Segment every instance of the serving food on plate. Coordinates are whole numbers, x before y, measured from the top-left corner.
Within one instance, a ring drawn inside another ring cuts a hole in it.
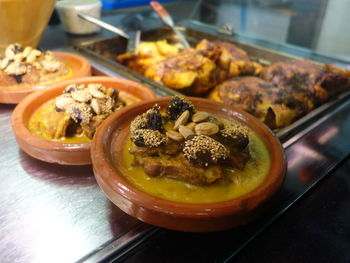
[[[111,114],[128,104],[138,101],[137,97],[127,102],[120,98],[119,91],[111,87],[107,87],[100,83],[78,84],[74,83],[66,86],[61,95],[47,102],[35,111],[29,120],[28,127],[31,132],[46,139],[50,140],[75,143],[82,142],[89,142],[92,138],[99,124]]]
[[[204,96],[244,110],[253,115],[273,129],[283,128],[310,112],[314,109],[350,88],[350,71],[330,65],[317,64],[307,60],[299,59],[277,62],[267,66],[262,65],[250,58],[247,52],[231,43],[219,41],[209,41],[204,39],[193,48],[180,50],[166,56],[155,56],[158,58],[152,61],[154,52],[142,53],[133,56],[121,55],[117,57],[117,61],[144,75],[154,81],[185,94],[197,96]],[[149,46],[153,42],[145,42]],[[144,62],[148,67],[142,67]],[[151,59],[152,63],[145,63]]]
[[[66,81],[52,86],[48,89],[33,93],[18,104],[14,111],[12,118],[13,129],[16,135],[18,143],[22,149],[30,155],[43,161],[74,165],[79,164],[87,164],[91,162],[90,151],[91,140],[97,128],[108,116],[129,104],[148,99],[155,98],[154,92],[142,85],[129,80],[107,77],[89,77]]]
[[[285,170],[285,163],[283,151],[279,142],[266,127],[253,117],[242,111],[221,105],[213,101],[195,98],[176,97],[170,98],[163,98],[139,104],[123,109],[103,122],[93,138],[92,154],[94,170],[97,181],[110,199],[124,211],[146,222],[173,229],[189,231],[211,231],[228,228],[242,224],[254,218],[258,209],[275,193],[282,182]]]
[[[157,105],[135,118],[131,123],[130,138],[132,142],[128,150],[132,157],[125,153],[125,159],[132,159],[130,171],[127,175],[128,179],[142,190],[159,197],[181,202],[205,203],[221,201],[242,195],[256,187],[264,179],[268,172],[269,162],[267,150],[264,145],[248,127],[237,121],[229,120],[201,111],[197,111],[190,101],[180,97],[174,97],[169,103],[166,109],[162,109]]]
[[[18,44],[12,44],[7,47],[4,54],[0,59],[0,102],[7,103],[17,103],[27,95],[34,91],[42,88],[50,84],[65,80],[70,78],[81,77],[90,75],[90,64],[84,59],[76,55],[66,53],[46,51],[41,51],[30,46],[24,47]]]

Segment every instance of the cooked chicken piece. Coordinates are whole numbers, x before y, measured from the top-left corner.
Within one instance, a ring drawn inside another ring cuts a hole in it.
[[[258,75],[262,70],[262,66],[258,63],[251,61],[247,53],[243,50],[230,43],[224,42],[211,42],[207,40],[203,40],[196,46],[196,50],[200,51],[203,55],[214,61],[217,67],[217,78],[218,84],[225,80],[229,78],[234,77],[245,75]]]
[[[0,70],[0,87],[4,87],[8,86],[17,85],[18,83],[18,81],[13,77],[5,73]]]
[[[131,69],[141,73],[147,77],[170,88],[175,89],[189,95],[203,95],[220,83],[228,78],[243,75],[255,75],[260,73],[262,69],[261,65],[251,60],[245,51],[229,43],[221,42],[211,42],[204,40],[197,45],[195,49],[187,49],[178,54],[179,50],[175,46],[167,44],[166,41],[148,42],[141,43],[138,49],[138,55],[125,54],[118,56],[117,60]]]
[[[27,71],[25,74],[21,75],[9,75],[4,72],[0,70],[0,86],[10,86],[20,84],[20,83],[33,84],[40,82],[40,75],[38,70],[31,66],[27,66]]]
[[[273,64],[265,69],[262,74],[262,78],[275,84],[282,88],[282,87],[295,96],[304,101],[308,111],[311,111],[315,107],[325,102],[329,98],[329,94],[322,85],[329,73],[325,66],[323,65],[313,63],[306,60],[291,60],[286,62],[278,62]]]
[[[155,42],[143,42],[138,45],[137,50],[137,55],[131,54],[123,54],[118,56],[117,61],[125,65],[131,69],[138,72],[144,74],[145,70],[150,66],[169,57],[177,55],[179,53],[179,49],[174,45],[168,44],[166,40],[163,40]]]
[[[177,46],[167,43],[167,41],[165,40],[160,40],[156,42],[156,46],[158,51],[162,56],[166,57],[170,57],[178,54],[179,53],[179,49]]]
[[[97,115],[92,117],[90,122],[88,123],[82,123],[80,124],[83,132],[87,137],[92,138],[97,128],[103,121],[107,116],[103,115]]]
[[[293,60],[285,62],[277,62],[264,69],[261,75],[262,79],[254,77],[248,77],[232,79],[224,82],[215,89],[210,95],[211,98],[239,108],[248,112],[267,124],[271,128],[280,128],[286,126],[336,95],[350,87],[350,74],[348,70],[329,65],[325,65],[313,63],[306,60]]]
[[[216,67],[215,63],[198,52],[192,49],[184,51],[177,55],[150,66],[145,72],[145,76],[170,88],[178,90],[189,95],[197,95],[204,94],[214,87],[216,85],[215,72]]]
[[[186,182],[187,183],[198,185],[210,185],[223,178],[224,174],[222,168],[219,164],[214,164],[207,166],[200,166],[188,161],[182,152],[182,147],[180,143],[169,140],[167,144],[157,147],[152,148],[144,147],[139,147],[134,144],[129,148],[130,153],[134,155],[134,165],[143,167],[146,174],[152,177],[165,177]],[[248,148],[244,148],[243,150],[236,150],[235,148],[228,146],[230,153],[228,158],[224,162],[227,167],[242,170],[247,162],[251,157]],[[205,156],[201,156],[202,159]]]
[[[337,67],[329,64],[325,64],[325,67],[327,71],[327,75],[322,83],[322,87],[328,91],[330,97],[334,97],[347,90],[349,90],[350,86],[350,70],[342,68]]]
[[[200,185],[209,185],[213,183],[219,179],[223,177],[223,173],[222,168],[218,165],[214,165],[205,168],[197,167],[189,163],[187,159],[181,153],[175,156],[162,154],[158,155],[140,154],[140,148],[132,144],[130,151],[131,154],[134,154],[134,165],[138,165],[143,167],[146,174],[152,177],[165,177],[186,182],[191,184]],[[142,150],[147,149],[143,148]]]
[[[237,78],[226,81],[216,87],[216,89],[210,94],[210,98],[238,108],[248,112],[267,124],[271,128],[278,128],[286,126],[307,112],[304,102],[295,97],[286,89],[278,86],[272,83],[256,77],[244,77],[240,78]]]
[[[41,112],[41,114],[40,118],[42,121],[37,123],[42,127],[38,129],[42,131],[44,137],[51,139],[59,139],[65,136],[67,128],[71,122],[70,115],[64,112],[57,112],[54,107],[54,104],[51,105],[45,110]]]

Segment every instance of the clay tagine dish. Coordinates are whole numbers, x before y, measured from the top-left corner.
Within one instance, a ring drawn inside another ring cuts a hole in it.
[[[71,165],[82,165],[91,163],[90,151],[91,141],[98,126],[110,115],[128,105],[139,101],[152,99],[156,97],[155,93],[146,87],[138,83],[125,79],[106,77],[88,77],[78,79],[65,81],[52,86],[48,89],[36,92],[30,95],[18,104],[13,113],[12,118],[12,126],[18,143],[21,149],[33,157],[43,161]]]
[[[16,104],[32,92],[42,89],[48,86],[65,80],[88,76],[91,76],[91,66],[87,60],[80,56],[68,53],[61,52],[41,51],[28,46],[24,47],[18,44],[12,44],[7,47],[3,56],[0,56],[0,103]]]
[[[272,132],[263,124],[248,113],[220,103],[204,99],[177,97],[161,98],[132,105],[113,114],[101,124],[94,137],[91,150],[94,173],[98,183],[109,199],[125,212],[145,222],[166,228],[183,231],[200,232],[224,230],[247,223],[261,214],[267,202],[279,188],[283,181],[286,170],[286,163],[283,148]]]

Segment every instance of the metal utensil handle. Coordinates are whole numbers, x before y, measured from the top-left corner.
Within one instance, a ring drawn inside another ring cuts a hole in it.
[[[180,41],[184,46],[186,48],[190,48],[190,46],[183,33],[178,30],[174,25],[172,28],[177,35]]]
[[[119,35],[127,39],[129,39],[129,35],[121,29],[107,23],[97,18],[87,14],[86,13],[78,12],[77,15],[81,18],[89,22],[97,25],[103,28]]]
[[[154,10],[159,16],[163,22],[167,24],[172,27],[173,25],[174,27],[174,23],[170,15],[169,14],[158,1],[151,1],[150,4],[151,6]]]
[[[174,22],[172,18],[169,14],[158,1],[151,1],[150,4],[151,6],[154,10],[159,16],[163,22],[172,28],[179,38],[181,42],[184,46],[186,48],[190,48],[190,46],[188,42],[184,36],[180,31],[176,29]]]

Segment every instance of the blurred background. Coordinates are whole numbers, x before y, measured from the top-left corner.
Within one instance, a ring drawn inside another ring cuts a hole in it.
[[[236,33],[249,37],[265,40],[276,43],[287,44],[309,49],[315,52],[350,60],[350,36],[347,30],[347,14],[350,9],[350,1],[342,0],[310,0],[306,1],[300,0],[224,0],[174,1],[164,0],[160,1],[176,20],[187,19],[192,19],[209,26],[233,28]],[[157,26],[160,22],[157,16],[149,7],[149,1],[137,0],[102,0],[102,16],[108,16],[118,14],[122,17],[116,23],[122,27],[132,29],[140,27],[144,24]],[[54,12],[50,25],[59,23]],[[132,13],[137,10],[137,14]]]

